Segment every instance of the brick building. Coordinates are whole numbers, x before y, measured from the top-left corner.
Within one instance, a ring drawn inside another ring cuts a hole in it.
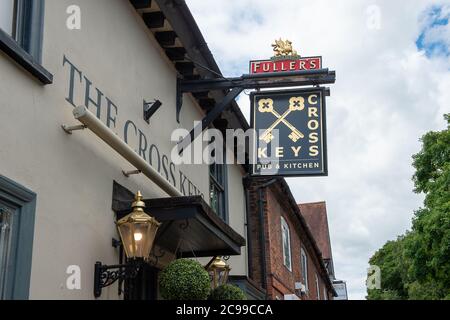
[[[345,281],[336,279],[332,254],[330,237],[328,225],[328,220],[326,206],[326,202],[318,202],[312,203],[299,204],[299,207],[303,216],[304,217],[319,248],[322,253],[323,260],[327,269],[335,290],[337,294],[334,298],[334,300],[347,300],[347,290]]]
[[[302,215],[305,219],[312,234],[322,254],[323,259],[326,267],[331,278],[334,279],[335,277],[333,260],[332,255],[331,244],[328,224],[328,220],[326,208],[326,202],[321,202],[298,204]]]
[[[297,205],[285,180],[277,178],[272,180],[264,179],[246,179],[248,210],[248,232],[249,276],[254,282],[265,290],[267,299],[312,300],[326,300],[334,298],[335,292],[319,247]]]

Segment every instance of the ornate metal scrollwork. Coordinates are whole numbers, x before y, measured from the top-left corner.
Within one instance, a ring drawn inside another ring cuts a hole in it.
[[[151,252],[149,261],[147,262],[152,266],[157,266],[159,262],[159,259],[165,256],[166,252],[163,248],[159,247],[154,247],[154,248]],[[158,249],[157,254],[156,252],[156,248]]]
[[[185,221],[180,223],[179,225],[178,225],[181,230],[185,231],[189,226],[189,220],[187,219],[185,219]]]
[[[94,283],[94,295],[97,299],[101,294],[102,288],[106,287],[111,285],[118,280],[132,279],[136,277],[143,262],[139,261],[133,261],[129,263],[124,265],[102,265],[101,262],[96,262],[95,266]]]

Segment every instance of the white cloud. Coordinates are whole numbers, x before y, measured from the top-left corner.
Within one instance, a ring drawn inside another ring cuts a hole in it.
[[[428,131],[442,129],[445,125],[441,114],[450,111],[450,63],[448,57],[428,57],[416,48],[416,41],[426,25],[424,12],[432,5],[440,5],[443,1],[410,0],[407,5],[402,1],[373,1],[285,0],[281,1],[255,0],[204,1],[188,0],[189,5],[223,73],[228,76],[236,76],[248,72],[248,60],[271,57],[272,53],[270,45],[276,37],[290,38],[301,55],[323,55],[324,66],[337,71],[337,83],[331,87],[332,94],[327,103],[329,166],[329,176],[322,178],[305,178],[287,179],[298,202],[327,200],[336,275],[347,281],[350,298],[363,299],[365,295],[365,275],[369,257],[388,240],[395,238],[409,227],[413,211],[421,205],[422,196],[413,194],[411,156],[420,149],[419,137]],[[366,10],[371,5],[378,6],[380,15],[379,28],[370,28],[367,22],[373,10]],[[449,40],[448,27],[425,35],[426,41]],[[242,94],[238,102],[247,117],[249,113],[249,100]]]

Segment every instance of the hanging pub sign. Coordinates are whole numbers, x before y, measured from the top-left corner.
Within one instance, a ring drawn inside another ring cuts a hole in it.
[[[314,88],[277,91],[263,91],[251,93],[251,121],[256,133],[254,141],[253,152],[252,175],[263,176],[314,176],[327,175],[326,133],[325,102],[326,88],[318,87]]]
[[[291,41],[279,39],[275,41],[272,45],[275,55],[271,59],[250,61],[250,74],[260,74],[267,73],[284,72],[308,70],[318,70],[322,68],[322,57],[318,56],[314,57],[302,57],[293,49]]]
[[[329,95],[328,88],[318,87],[318,82],[310,81],[301,85],[306,86],[317,85],[314,87],[276,91],[257,91],[250,94],[251,104],[251,125],[255,132],[252,154],[252,176],[327,176],[326,122],[325,113],[325,96]],[[304,71],[304,74],[308,74],[308,69],[313,76],[315,70],[322,70],[322,57],[316,57],[303,58],[293,49],[292,41],[280,39],[272,44],[274,55],[270,60],[259,60],[250,62],[250,74],[258,74],[283,72],[283,77],[289,77],[291,72],[294,78],[299,71]],[[332,78],[320,83],[334,83],[334,74]],[[294,81],[290,86],[296,86]]]

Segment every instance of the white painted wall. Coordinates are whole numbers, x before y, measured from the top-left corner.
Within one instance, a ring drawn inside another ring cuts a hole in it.
[[[111,246],[111,237],[117,237],[111,203],[113,179],[133,191],[140,189],[146,198],[166,196],[152,182],[142,175],[124,178],[121,169],[132,169],[128,163],[88,130],[67,135],[60,128],[61,124],[77,124],[72,115],[73,106],[66,101],[69,84],[69,67],[62,65],[64,55],[84,73],[88,79],[119,107],[116,133],[121,136],[124,122],[130,118],[145,133],[150,143],[155,143],[161,152],[169,156],[173,145],[169,140],[172,130],[178,127],[192,128],[192,121],[202,119],[202,111],[185,95],[180,125],[175,121],[175,89],[176,71],[164,55],[153,37],[127,0],[46,0],[43,64],[54,76],[54,84],[43,86],[0,51],[0,173],[37,193],[37,204],[30,295],[30,299],[92,299],[94,262],[98,260],[110,265],[118,262],[117,252]],[[243,225],[244,208],[241,168],[229,170],[229,185],[236,184],[240,188],[230,188],[230,225],[245,237]],[[208,202],[209,176],[208,167],[203,165],[184,165],[179,168],[200,188]],[[80,266],[82,274],[82,290],[67,290],[65,285],[67,277],[66,268],[71,264]],[[73,4],[81,6],[82,30],[68,30],[66,26],[66,8]],[[149,126],[142,118],[142,100],[156,98],[163,102],[161,109],[153,116]],[[233,274],[246,274],[245,251],[240,258],[232,258]],[[112,286],[103,290],[102,299],[117,299],[117,286]],[[77,104],[83,104],[83,93],[78,85],[75,94]]]
[[[242,178],[245,173],[240,166],[229,165],[228,168],[229,216],[229,225],[237,232],[246,238],[247,231],[246,227],[245,202],[245,196]],[[228,262],[232,268],[230,275],[248,275],[247,254],[247,246],[241,248],[241,256],[231,256]]]

